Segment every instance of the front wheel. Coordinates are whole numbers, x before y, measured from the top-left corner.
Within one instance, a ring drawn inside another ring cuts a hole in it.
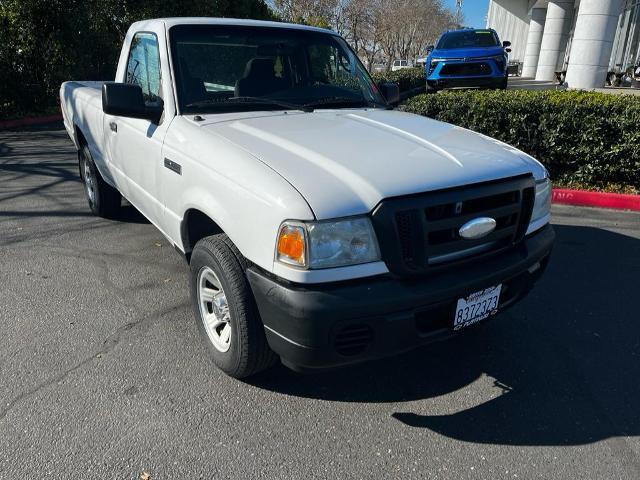
[[[116,189],[105,182],[94,163],[91,154],[87,145],[83,145],[79,152],[79,162],[81,177],[85,188],[85,192],[90,209],[94,214],[104,218],[114,218],[118,214],[121,204],[121,195]]]
[[[229,376],[236,378],[245,378],[273,365],[278,358],[268,346],[264,330],[251,289],[245,274],[246,262],[235,246],[225,234],[219,234],[202,239],[196,244],[191,257],[191,295],[198,330],[214,364]]]

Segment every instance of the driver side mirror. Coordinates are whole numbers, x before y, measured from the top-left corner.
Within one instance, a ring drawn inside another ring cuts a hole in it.
[[[400,92],[399,85],[396,83],[387,82],[389,83],[383,83],[379,85],[379,90],[388,103],[394,105],[400,102]]]
[[[158,124],[163,111],[162,100],[159,98],[159,106],[149,106],[145,105],[142,89],[139,85],[120,83],[104,83],[102,89],[102,104],[103,112],[111,115],[132,118],[146,119]]]
[[[427,47],[427,55],[431,54],[433,51],[435,47],[433,46],[435,45],[431,45]]]
[[[506,48],[511,46],[511,42],[509,41],[503,41],[503,47]]]

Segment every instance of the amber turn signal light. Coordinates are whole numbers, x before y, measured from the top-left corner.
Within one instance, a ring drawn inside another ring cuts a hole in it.
[[[305,247],[306,243],[305,238],[305,229],[301,226],[284,224],[281,228],[278,236],[277,251],[278,260],[294,265],[301,266],[305,266],[306,262]]]

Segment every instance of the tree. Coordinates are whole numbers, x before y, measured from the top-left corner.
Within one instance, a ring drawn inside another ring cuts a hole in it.
[[[381,47],[385,55],[388,69],[395,59],[414,60],[421,55],[425,54],[428,46],[434,43],[438,36],[445,30],[452,28],[454,20],[452,12],[444,8],[440,0],[400,0],[391,7],[387,6],[382,24]]]
[[[55,105],[60,84],[65,80],[78,79],[84,80],[113,79],[122,42],[131,22],[150,18],[177,16],[215,16],[264,19],[272,19],[273,15],[264,0],[23,0],[0,0],[0,118],[27,112],[42,111]]]
[[[101,80],[114,78],[120,47],[131,22],[156,17],[183,16],[214,16],[265,19],[275,19],[274,14],[263,0],[0,0],[0,118],[45,109],[55,105],[60,82],[71,79]],[[332,29],[344,36],[367,66],[383,61],[389,69],[394,59],[412,59],[425,53],[426,47],[434,41],[441,31],[454,25],[453,13],[442,6],[442,0],[272,0],[273,7],[279,19]]]
[[[326,28],[334,28],[339,23],[335,17],[336,9],[342,0],[274,0],[273,5],[276,13],[281,20],[288,22],[299,23]]]
[[[434,42],[440,33],[454,25],[454,13],[444,7],[441,0],[274,0],[273,4],[276,12],[282,20],[316,25],[320,23],[328,26],[345,37],[363,61],[370,67],[377,61],[384,60],[389,69],[394,59],[404,59],[411,60],[426,53],[427,46]]]

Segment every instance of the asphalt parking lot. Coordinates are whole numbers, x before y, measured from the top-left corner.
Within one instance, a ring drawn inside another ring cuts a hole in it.
[[[280,366],[245,383],[225,377],[205,359],[188,301],[188,268],[155,228],[129,206],[117,222],[90,217],[78,176],[75,152],[60,124],[0,133],[0,478],[137,478],[145,471],[154,479],[229,478],[374,478],[534,478],[637,479],[640,475],[640,214],[554,206],[558,241],[547,275],[527,299],[481,330],[392,359],[316,375],[298,375]]]

